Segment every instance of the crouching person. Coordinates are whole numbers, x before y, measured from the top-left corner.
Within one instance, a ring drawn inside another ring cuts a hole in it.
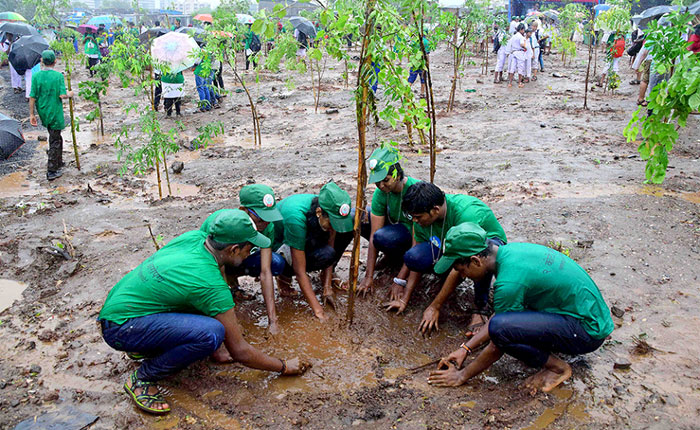
[[[169,413],[170,407],[155,383],[192,363],[210,356],[216,352],[223,343],[226,347],[217,353],[218,361],[237,361],[249,367],[278,372],[283,375],[301,375],[308,366],[296,358],[287,361],[268,356],[247,343],[244,339],[233,308],[234,304],[230,289],[222,275],[222,268],[226,265],[239,266],[254,246],[265,248],[270,246],[270,240],[257,232],[249,216],[241,210],[221,211],[212,222],[208,234],[198,230],[188,232],[174,239],[121,279],[110,292],[99,315],[103,336],[107,344],[115,349],[145,358],[140,367],[127,378],[123,388],[141,410],[156,414]]]
[[[609,309],[595,283],[581,266],[563,254],[545,246],[527,243],[512,243],[501,246],[487,242],[486,232],[476,224],[463,223],[447,232],[444,254],[435,267],[435,272],[442,273],[453,268],[476,282],[487,276],[495,275],[494,294],[494,315],[490,318],[487,327],[439,362],[438,369],[430,374],[429,383],[439,386],[458,386],[487,369],[505,353],[541,370],[526,380],[525,386],[533,392],[537,390],[548,392],[571,377],[572,371],[569,364],[554,354],[578,355],[593,352],[601,346],[614,329]],[[490,341],[485,349],[463,369],[462,364],[475,348]]]

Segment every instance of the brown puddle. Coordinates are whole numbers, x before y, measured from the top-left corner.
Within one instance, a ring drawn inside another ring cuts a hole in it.
[[[199,420],[208,424],[207,428],[222,428],[234,430],[243,428],[236,418],[231,417],[208,406],[204,403],[196,399],[185,391],[177,388],[168,388],[169,393],[167,398],[172,409],[181,409],[186,411],[190,414],[196,416]],[[150,421],[151,428],[166,429],[178,427],[179,419],[161,420],[155,419],[151,416],[144,413],[145,419]]]
[[[530,426],[524,428],[523,430],[537,430],[546,429],[558,419],[567,414],[577,421],[585,422],[589,420],[590,416],[585,410],[585,405],[581,402],[577,402],[572,389],[557,387],[550,393],[555,396],[560,402],[549,408],[546,408],[542,414],[534,420]]]
[[[27,179],[27,171],[17,171],[0,178],[0,198],[7,197],[17,197],[25,195],[35,195],[40,193],[39,184],[32,182]]]
[[[0,279],[0,313],[14,304],[14,301],[20,299],[22,295],[22,292],[26,289],[27,285],[20,282],[15,281],[6,279]]]

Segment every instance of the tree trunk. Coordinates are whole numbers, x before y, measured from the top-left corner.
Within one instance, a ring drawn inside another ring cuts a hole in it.
[[[162,191],[161,180],[160,169],[160,165],[157,156],[157,152],[156,154],[155,163],[155,167],[157,178],[158,189],[159,195],[159,199],[163,199]]]
[[[101,136],[104,137],[104,131],[103,114],[101,105],[101,101],[99,97],[99,93],[97,94],[98,102],[99,118],[100,122],[100,126]]]
[[[253,123],[254,143],[254,147],[261,147],[261,132],[260,130],[259,119],[256,108],[251,95],[245,83],[238,73],[236,65],[236,60],[235,56],[232,62],[230,56],[226,53],[225,57],[230,66],[233,70],[235,76],[237,80],[241,85],[250,103]]]
[[[76,166],[79,171],[81,170],[78,151],[76,135],[74,116],[74,104],[72,96],[69,100],[69,110],[71,121],[71,131],[73,142],[74,155],[76,162]],[[70,66],[68,64],[66,67],[66,73],[67,85],[68,91],[72,91],[71,76]]]
[[[166,157],[166,153],[164,149],[163,150],[163,164],[166,177],[166,181],[168,189],[168,195],[172,197],[171,185],[169,179],[169,175]]]

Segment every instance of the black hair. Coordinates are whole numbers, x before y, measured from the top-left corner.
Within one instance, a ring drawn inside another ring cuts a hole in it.
[[[330,233],[325,231],[322,229],[316,213],[318,208],[320,208],[318,197],[314,197],[311,203],[309,210],[306,214],[307,235],[306,240],[305,249],[310,250],[317,249],[328,244]],[[321,207],[322,215],[328,217],[328,213]]]
[[[209,234],[207,238],[207,240],[212,247],[217,251],[221,251],[233,245],[237,245],[239,248],[243,248],[250,242],[246,241],[238,243],[225,243],[217,241],[213,238],[213,235]]]
[[[487,247],[482,251],[474,255],[475,257],[485,258],[491,255],[495,252],[497,245],[493,243],[488,243]],[[469,257],[464,257],[459,259],[455,261],[454,265],[464,265],[469,266],[471,260],[471,256]]]
[[[51,62],[48,62],[48,61],[42,58],[42,61],[44,65],[48,66],[52,66],[56,63],[56,59],[54,58],[55,59]]]
[[[422,182],[417,182],[408,188],[403,198],[402,204],[404,212],[408,214],[416,214],[427,213],[436,206],[442,206],[445,202],[445,193],[432,183]]]
[[[516,28],[516,32],[520,32],[521,30],[525,29],[525,25],[522,23],[520,23]]]
[[[155,24],[156,27],[160,26],[160,21],[158,20],[156,20],[154,24]]]
[[[403,180],[405,176],[404,172],[400,164],[398,162],[389,167],[388,172],[387,174],[393,176],[395,171],[397,179],[399,180]]]

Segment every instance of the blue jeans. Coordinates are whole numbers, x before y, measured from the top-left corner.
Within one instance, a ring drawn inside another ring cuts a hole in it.
[[[413,84],[418,76],[420,76],[420,82],[421,84],[425,84],[427,76],[427,75],[426,71],[421,69],[417,70],[415,70],[411,68],[408,80],[409,84]]]
[[[379,66],[374,62],[371,63],[371,64],[374,70],[372,77],[370,81],[372,91],[376,94],[378,87],[378,74],[380,70]]]
[[[213,93],[211,89],[211,80],[206,78],[201,77],[195,74],[195,80],[197,91],[199,96],[200,102],[201,107],[207,110],[211,109],[214,102]]]
[[[411,232],[402,224],[393,224],[382,227],[375,232],[373,239],[373,244],[377,250],[389,256],[394,256],[401,257],[411,248],[412,242]]]
[[[247,276],[256,277],[260,276],[261,270],[261,256],[259,251],[256,251],[244,260],[243,261],[241,267],[243,270],[243,274]],[[283,273],[286,262],[283,256],[272,251],[271,266],[271,271],[273,276],[277,276]]]
[[[492,317],[488,326],[490,339],[502,352],[520,360],[530,367],[543,367],[551,353],[562,353],[572,355],[578,355],[595,351],[602,345],[605,339],[596,339],[590,336],[576,318],[566,315],[551,313],[526,311],[522,312],[508,312],[497,314]]]
[[[145,381],[156,382],[184,368],[190,364],[213,354],[223,342],[225,335],[224,326],[217,320],[209,316],[179,313],[159,313],[130,319],[121,325],[105,320],[101,320],[103,337],[106,343],[113,348],[120,351],[140,353],[152,358],[144,360],[137,371],[138,378]]]
[[[353,238],[353,231],[346,233],[336,233],[335,246],[326,245],[318,247],[315,249],[309,249],[305,250],[306,262],[306,272],[313,272],[323,270],[331,266],[335,266],[343,254],[345,250]],[[287,264],[285,259],[285,266],[282,274],[287,277],[294,277],[294,271],[291,265]]]
[[[540,66],[540,71],[544,71],[543,56],[544,47],[543,46],[540,50],[539,54],[538,59]]]

